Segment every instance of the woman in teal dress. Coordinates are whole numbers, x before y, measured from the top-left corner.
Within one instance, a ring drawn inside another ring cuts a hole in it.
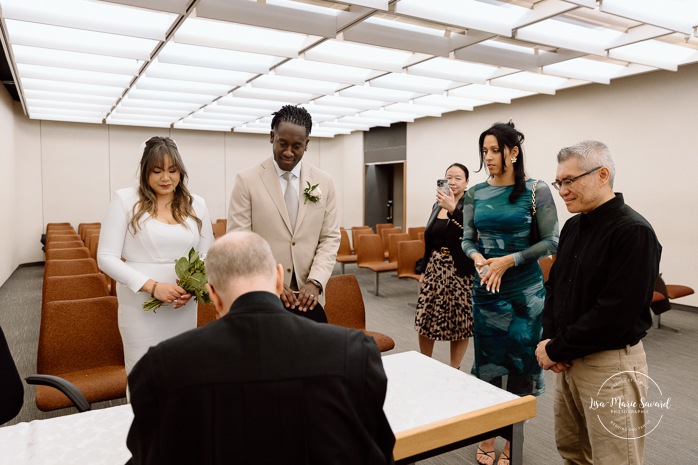
[[[464,231],[462,247],[466,255],[474,261],[477,271],[473,285],[474,353],[473,375],[519,396],[544,393],[544,374],[536,359],[535,349],[542,335],[542,315],[545,293],[542,274],[538,259],[556,252],[559,239],[557,213],[550,189],[546,183],[526,178],[524,168],[523,135],[511,123],[497,123],[482,133],[479,139],[481,170],[484,165],[490,177],[487,181],[476,185],[466,193],[464,205]],[[495,460],[494,437],[480,443],[476,459],[479,464],[493,465]],[[532,204],[534,182],[535,187],[536,221],[540,238],[536,243],[531,243]],[[497,465],[508,465],[510,445],[508,441]]]

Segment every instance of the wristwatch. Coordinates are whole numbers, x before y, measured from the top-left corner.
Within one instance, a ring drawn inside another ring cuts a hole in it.
[[[313,284],[319,288],[320,292],[321,295],[323,291],[323,289],[322,284],[318,281],[314,279],[308,279],[307,282],[309,282]]]

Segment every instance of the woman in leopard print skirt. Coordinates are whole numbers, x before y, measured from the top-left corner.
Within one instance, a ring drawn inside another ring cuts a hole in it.
[[[465,166],[455,162],[446,171],[449,194],[437,188],[437,200],[427,223],[425,233],[425,255],[421,262],[420,290],[415,321],[415,328],[418,333],[420,352],[430,357],[433,353],[434,341],[450,341],[450,366],[458,368],[467,349],[469,339],[473,334],[472,302],[471,289],[475,270],[473,261],[466,257],[461,248],[463,212],[463,197],[468,183],[469,173]]]

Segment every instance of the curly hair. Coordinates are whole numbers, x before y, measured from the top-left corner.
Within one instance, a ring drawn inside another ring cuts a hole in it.
[[[171,158],[172,164],[180,171],[180,181],[175,189],[172,205],[172,215],[177,223],[182,224],[190,217],[195,221],[200,234],[203,222],[197,217],[192,205],[193,198],[186,186],[188,176],[176,144],[173,140],[167,137],[161,137],[155,136],[146,141],[144,151],[140,163],[139,187],[138,191],[139,200],[134,206],[132,212],[132,218],[129,223],[129,227],[134,235],[140,229],[139,222],[145,213],[155,216],[157,215],[157,196],[147,181],[152,171],[158,167],[162,168],[167,157]]]
[[[307,135],[310,135],[312,127],[312,118],[308,111],[304,108],[291,105],[285,105],[278,111],[273,114],[274,116],[271,123],[271,129],[276,130],[279,124],[283,121],[293,124],[306,127]]]

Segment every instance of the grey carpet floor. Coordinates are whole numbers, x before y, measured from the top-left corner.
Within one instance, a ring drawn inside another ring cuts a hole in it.
[[[643,342],[647,353],[650,375],[671,401],[660,425],[646,439],[645,463],[652,465],[678,464],[685,465],[698,464],[698,407],[696,391],[696,357],[698,353],[698,314],[684,311],[672,310],[662,316],[662,323],[680,329],[678,334],[652,328]],[[0,289],[0,323],[5,333],[22,378],[34,372],[36,368],[36,352],[39,329],[43,266],[19,267]],[[393,272],[380,275],[381,297],[374,296],[374,273],[368,270],[359,269],[354,265],[346,265],[346,272],[356,274],[362,289],[367,311],[367,328],[391,335],[397,345],[390,353],[418,350],[417,337],[413,328],[417,286],[416,280],[399,280]],[[554,442],[554,422],[552,405],[555,375],[550,372],[546,373],[547,393],[537,398],[537,416],[525,425],[524,464],[561,464]],[[8,424],[75,413],[74,408],[46,413],[38,411],[34,404],[34,387],[25,385],[25,405],[17,418]],[[475,446],[469,446],[419,463],[437,465],[475,464]],[[448,364],[448,343],[436,343],[434,354],[436,359]],[[468,347],[461,369],[468,372],[472,362],[472,348]],[[122,404],[122,400],[93,405],[93,409]],[[500,437],[496,444],[497,451],[501,452],[504,442]],[[339,264],[334,271],[339,274]]]

